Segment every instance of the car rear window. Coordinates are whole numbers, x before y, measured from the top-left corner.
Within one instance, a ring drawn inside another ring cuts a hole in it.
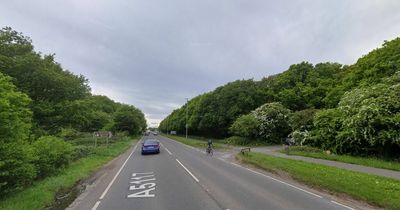
[[[152,140],[146,140],[144,143],[144,144],[149,145],[153,145],[158,144],[158,141]]]

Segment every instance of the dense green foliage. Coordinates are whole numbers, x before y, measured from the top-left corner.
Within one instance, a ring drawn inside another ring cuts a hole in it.
[[[232,125],[230,128],[231,133],[237,136],[246,137],[244,138],[254,139],[258,137],[259,133],[259,123],[257,119],[254,115],[255,114],[246,114],[248,115],[243,115],[238,118]]]
[[[259,124],[259,134],[262,138],[267,140],[272,143],[280,143],[282,139],[286,137],[290,132],[290,127],[288,121],[290,110],[286,108],[281,104],[277,102],[273,103],[267,103],[256,109],[253,113]]]
[[[386,84],[388,83],[374,85],[369,87],[357,88],[345,94],[339,104],[338,108],[321,111],[316,115],[315,124],[316,129],[312,130],[311,140],[314,145],[326,149],[331,149],[336,152],[341,153],[366,154],[376,154],[395,155],[400,149],[400,84],[396,81],[395,84]],[[398,73],[395,77],[399,77]]]
[[[11,78],[0,73],[0,192],[8,192],[10,189],[20,187],[29,184],[36,174],[36,171],[32,162],[34,160],[33,156],[33,152],[26,141],[25,141],[28,137],[31,124],[32,114],[28,107],[30,102],[30,100],[26,94],[20,93],[11,82]]]
[[[185,127],[185,110],[188,105],[189,125],[189,133],[193,135],[220,137],[227,137],[231,135],[237,135],[247,139],[251,138],[255,140],[264,139],[264,141],[278,143],[286,137],[291,137],[300,145],[311,145],[339,153],[343,153],[399,157],[400,151],[399,122],[400,82],[400,37],[390,41],[385,41],[382,48],[376,49],[359,59],[355,64],[346,66],[336,63],[320,63],[315,65],[305,62],[292,65],[282,73],[264,78],[260,81],[246,80],[236,81],[217,88],[213,91],[196,97],[179,109],[175,110],[161,122],[160,129],[165,132],[173,130],[183,134]],[[271,121],[274,111],[259,113],[258,118],[254,114],[258,108],[276,102],[282,106],[278,109],[286,110],[279,124]],[[252,115],[258,120],[252,119]]]
[[[11,82],[11,78],[0,73],[0,132],[0,139],[1,143],[7,143],[21,140],[22,139],[27,139],[31,125],[32,114],[28,106],[31,101],[27,95],[22,93],[17,90],[15,86]]]
[[[50,136],[44,136],[36,140],[32,145],[34,149],[35,157],[37,158],[34,162],[38,171],[38,177],[44,177],[49,175],[68,164],[71,160],[71,156],[73,151],[73,148],[71,144],[63,140],[56,137]]]
[[[60,197],[59,190],[61,189],[65,192],[66,190],[74,187],[78,181],[84,180],[89,177],[102,166],[128,149],[132,144],[137,142],[139,138],[117,137],[113,143],[107,147],[98,147],[93,150],[93,154],[73,162],[69,165],[61,169],[59,173],[42,180],[36,181],[33,185],[22,191],[10,195],[5,199],[0,200],[0,209],[5,210],[25,210],[48,209],[63,209],[67,207],[63,206],[60,206],[54,203],[55,196]]]
[[[5,195],[10,192],[28,185],[34,180],[53,174],[73,160],[88,154],[87,147],[82,147],[78,145],[72,145],[66,141],[76,138],[80,133],[91,132],[100,130],[121,131],[134,135],[144,131],[146,123],[143,113],[138,109],[130,105],[121,104],[113,101],[105,96],[97,96],[91,94],[87,79],[81,75],[76,75],[67,70],[63,69],[59,63],[55,62],[54,55],[42,55],[34,50],[31,39],[7,27],[0,30],[0,196]]]
[[[115,130],[120,131],[127,131],[130,135],[135,135],[139,134],[146,129],[146,124],[144,116],[142,112],[136,108],[132,106],[127,105],[123,105],[115,114],[114,121],[114,126]]]

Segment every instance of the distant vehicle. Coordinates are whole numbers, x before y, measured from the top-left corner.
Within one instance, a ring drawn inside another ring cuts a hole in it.
[[[147,131],[143,134],[146,136],[149,136],[150,134],[151,133]]]
[[[143,154],[160,153],[160,145],[159,141],[158,141],[154,139],[146,139],[148,140],[144,140],[144,143],[143,141],[141,150],[142,156]]]
[[[154,131],[156,132],[153,132],[153,135],[158,135],[158,132]]]

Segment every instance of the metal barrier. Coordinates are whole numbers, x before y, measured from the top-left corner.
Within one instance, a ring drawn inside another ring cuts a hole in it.
[[[247,148],[242,148],[240,152],[242,152],[240,153],[244,155],[246,152],[250,152],[251,150],[251,148],[249,147],[245,147]]]

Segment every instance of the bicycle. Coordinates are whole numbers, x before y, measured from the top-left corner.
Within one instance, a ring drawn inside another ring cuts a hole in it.
[[[206,150],[206,154],[212,156],[213,156],[213,148],[211,147],[207,147]]]

